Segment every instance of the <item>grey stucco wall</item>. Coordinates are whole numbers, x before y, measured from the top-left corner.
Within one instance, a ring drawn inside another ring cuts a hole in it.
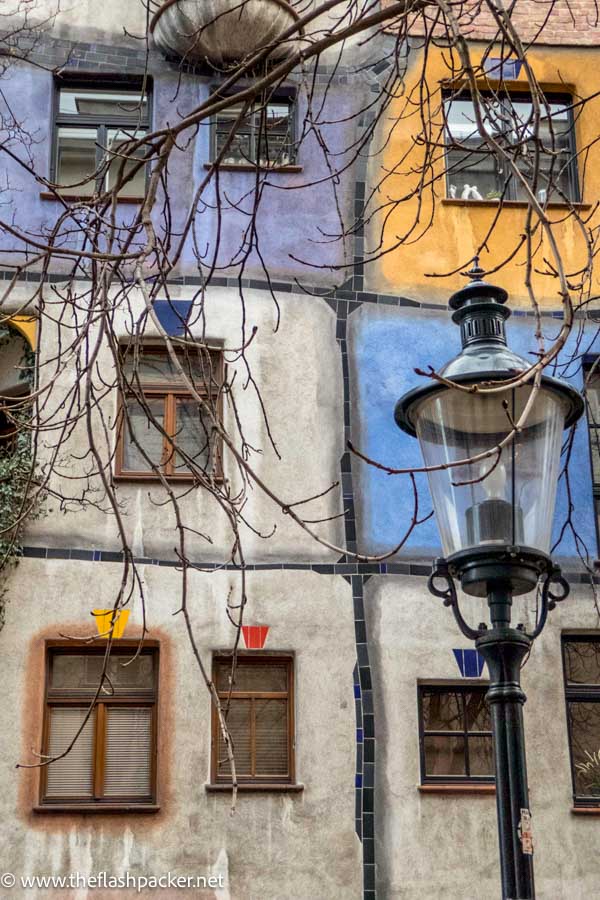
[[[172,616],[178,605],[179,573],[156,567],[143,567],[149,635],[160,640],[158,784],[161,810],[158,814],[70,815],[31,812],[37,796],[37,769],[15,769],[15,763],[34,763],[41,736],[44,640],[66,633],[82,635],[95,631],[90,608],[110,604],[122,570],[116,564],[23,560],[11,578],[7,624],[0,637],[4,704],[0,732],[0,806],[3,863],[18,875],[109,872],[156,875],[171,871],[186,875],[222,873],[227,887],[215,895],[224,900],[281,900],[355,898],[361,897],[361,853],[354,827],[355,722],[352,679],[355,655],[350,586],[342,579],[301,572],[256,573],[248,576],[247,621],[269,622],[271,629],[267,648],[295,655],[296,774],[305,791],[293,794],[239,794],[236,812],[231,816],[229,794],[207,794],[210,766],[210,701],[194,660],[181,618]],[[240,574],[223,572],[210,575],[190,573],[190,603],[194,631],[203,658],[210,664],[211,652],[230,647],[234,630],[226,616],[226,594]],[[131,637],[140,633],[142,615],[139,601],[134,601],[126,634]],[[98,892],[79,891],[73,898],[98,897]],[[195,891],[177,891],[178,896],[202,896]],[[336,653],[331,654],[330,639],[336,633]],[[15,889],[11,896],[32,896]]]
[[[451,650],[470,646],[459,634],[451,612],[428,593],[425,578],[402,577],[372,578],[367,584],[365,606],[372,644],[371,655],[378,729],[376,808],[379,812],[378,851],[378,896],[388,899],[464,900],[500,895],[495,796],[420,793],[417,693],[417,679],[462,679]],[[598,818],[591,816],[574,815],[561,656],[560,632],[575,629],[597,629],[598,619],[590,590],[579,589],[553,613],[521,674],[528,700],[524,708],[531,806],[534,833],[536,896],[541,900],[585,900],[599,895],[600,859],[597,852]],[[532,627],[536,601],[531,596],[515,601],[515,620]],[[482,601],[463,597],[463,611],[472,624],[485,619]]]
[[[339,461],[344,449],[341,431],[330,424],[342,420],[342,385],[341,364],[335,336],[335,316],[321,299],[289,294],[280,298],[281,325],[275,333],[278,314],[272,299],[265,292],[248,291],[244,315],[234,290],[213,288],[204,296],[204,319],[196,324],[197,335],[223,345],[230,379],[235,375],[233,391],[248,442],[260,451],[249,459],[258,476],[287,503],[322,493],[339,480]],[[268,541],[242,525],[242,536],[248,559],[257,562],[279,558],[300,561],[337,558],[339,554],[313,541],[258,488],[250,490],[244,515],[261,534],[277,533]],[[115,516],[92,506],[63,514],[51,499],[43,516],[28,527],[27,543],[48,546],[121,550]],[[163,495],[148,485],[121,482],[117,493],[123,504],[125,530],[137,556],[172,558],[176,537],[175,520],[168,507],[156,505]],[[180,500],[184,518],[212,538],[212,544],[191,533],[187,544],[191,559],[216,561],[228,558],[233,536],[226,517],[213,497],[202,490]],[[62,448],[54,487],[72,496],[89,487],[91,499],[102,500],[101,479],[85,477],[90,468],[86,424],[82,419]],[[42,325],[40,382],[45,385],[55,376],[54,357],[60,337],[66,341],[71,320],[66,317],[60,330],[45,318]],[[70,370],[62,373],[44,405],[43,418],[47,425],[63,420],[65,396],[71,398],[76,387]],[[236,352],[255,326],[258,330],[246,354],[268,415],[269,426],[281,457],[271,447],[258,396],[251,386],[244,389],[245,369]],[[140,297],[132,290],[127,304],[116,313],[115,330],[126,341],[134,323],[145,309]],[[307,507],[313,520],[338,516],[342,508],[339,486]],[[325,539],[337,547],[343,543],[343,522],[337,517],[314,528]],[[233,459],[225,457],[223,469],[235,492],[242,486]],[[50,457],[54,443],[52,430],[40,438],[40,462]],[[106,423],[115,423],[116,397],[108,396],[101,403]],[[236,433],[233,410],[225,402],[225,422],[231,433]],[[98,361],[112,373],[112,358],[106,347]],[[10,302],[16,310],[28,293],[15,290]],[[172,299],[190,296],[184,287],[173,286]],[[103,427],[99,415],[93,423],[100,444]],[[150,340],[155,332],[148,326],[145,337]],[[99,378],[94,380],[100,393],[103,387]],[[242,331],[242,318],[245,314],[245,335]],[[192,310],[191,322],[198,317]]]

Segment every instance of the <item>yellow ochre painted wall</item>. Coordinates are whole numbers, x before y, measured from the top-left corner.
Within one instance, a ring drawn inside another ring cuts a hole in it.
[[[412,51],[401,95],[392,101],[373,145],[381,150],[369,160],[369,185],[372,191],[379,182],[372,204],[382,209],[367,226],[366,255],[392,248],[373,264],[365,266],[366,291],[404,296],[423,302],[446,305],[449,294],[466,282],[460,274],[433,278],[428,273],[446,273],[468,263],[480,241],[484,239],[498,211],[497,203],[470,201],[446,203],[446,176],[435,183],[435,200],[430,188],[404,202],[397,202],[414,189],[419,177],[409,170],[419,164],[423,151],[416,141],[421,133],[419,87],[423,74],[423,53]],[[540,46],[528,51],[528,59],[537,80],[547,94],[568,93],[579,99],[600,91],[600,48]],[[575,131],[577,151],[591,144],[588,154],[577,158],[582,206],[579,211],[588,231],[600,225],[600,214],[593,208],[600,198],[600,142],[600,101],[600,97],[590,100],[576,118]],[[493,233],[480,258],[484,270],[495,268],[516,248],[526,220],[526,203],[503,207]],[[574,274],[586,261],[586,245],[579,226],[572,218],[562,222],[569,208],[550,205],[547,216],[554,224],[553,231],[572,285],[580,280]],[[525,285],[525,247],[521,248],[515,257],[487,279],[509,290],[511,306],[530,306]],[[452,76],[449,50],[430,49],[424,77],[432,96],[431,109],[439,108],[441,88]],[[533,272],[532,281],[538,302],[547,308],[560,309],[559,279]],[[553,259],[547,235],[534,241],[536,269],[546,270],[544,258]],[[479,63],[485,45],[471,45],[472,63]],[[511,82],[514,88],[528,88],[522,69],[518,81]],[[413,115],[406,117],[406,97],[414,98]],[[600,293],[600,271],[590,285],[593,293]],[[394,247],[402,235],[411,232],[405,244]],[[445,166],[441,157],[435,171],[442,173]],[[420,223],[411,231],[416,215]],[[394,129],[389,126],[401,117]],[[432,225],[425,228],[433,214]]]
[[[22,315],[16,315],[8,319],[8,324],[14,327],[19,332],[20,332],[30,345],[31,349],[36,350],[37,330],[37,319],[34,317]]]

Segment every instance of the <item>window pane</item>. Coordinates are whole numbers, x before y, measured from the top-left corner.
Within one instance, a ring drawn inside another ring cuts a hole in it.
[[[234,691],[279,692],[287,691],[287,669],[286,665],[245,664],[241,662],[236,665]],[[218,666],[217,681],[218,690],[223,691],[229,690],[231,669],[231,662],[219,662]]]
[[[139,382],[143,384],[168,385],[182,383],[183,379],[175,368],[168,354],[147,350],[139,355],[136,366],[132,353],[128,353],[123,362],[122,368],[124,377],[128,383],[135,385]],[[178,357],[184,372],[191,377],[198,387],[208,389],[215,386],[219,372],[216,354],[212,354],[205,350],[201,349]]]
[[[175,443],[176,447],[186,453],[197,467],[204,470],[209,469],[214,443],[214,434],[208,417],[204,417],[201,409],[195,400],[176,400],[176,424]],[[175,467],[175,471],[179,473],[189,470],[188,463],[177,453]]]
[[[544,141],[544,147],[540,147],[538,176],[537,183],[537,198],[542,202],[552,199],[560,202],[564,197],[573,199],[570,180],[570,153],[568,143],[564,138],[555,138],[554,149],[550,138]],[[522,151],[517,160],[518,167],[523,173],[529,182],[533,181],[535,166],[535,144],[531,142],[522,147]],[[515,178],[515,199],[528,199],[524,186]],[[553,152],[544,152],[549,149]]]
[[[581,684],[600,684],[600,641],[573,641],[564,643],[566,675],[568,682]]]
[[[147,98],[142,98],[141,91],[100,91],[84,88],[62,88],[59,92],[59,114],[78,116],[91,116],[100,121],[115,117],[127,119],[134,122],[139,118],[144,123],[147,119],[148,112],[147,105]]]
[[[97,151],[97,132],[95,128],[81,128],[59,127],[57,141],[57,173],[56,178],[57,184],[67,186],[61,189],[64,194],[85,194],[94,193],[95,183],[90,179],[97,167],[96,155]]]
[[[591,425],[600,425],[600,374],[598,374],[598,366],[595,366],[593,375],[589,376],[586,392],[587,408],[588,419]]]
[[[494,763],[492,737],[468,737],[469,755],[469,776],[494,776]]]
[[[491,199],[499,196],[508,177],[511,182],[511,192],[507,199],[526,199],[527,193],[519,179],[512,176],[510,166],[500,158],[494,163],[492,155],[464,151],[480,149],[485,146],[478,132],[472,100],[451,98],[445,101],[448,143],[461,144],[465,149],[449,148],[447,161],[449,196],[466,199],[480,199],[469,188],[475,187],[481,197]],[[540,150],[537,195],[539,200],[567,198],[577,200],[577,186],[572,184],[571,161],[574,151],[574,133],[566,103],[555,102],[541,107],[541,119],[538,126],[537,145]],[[531,100],[505,96],[501,101],[483,96],[480,102],[480,112],[486,129],[515,154],[514,160],[529,182],[533,179],[535,162],[533,106]],[[494,167],[497,171],[497,178],[493,178]]]
[[[425,736],[424,740],[425,758],[425,774],[433,776],[457,776],[466,775],[464,744],[464,737]]]
[[[467,729],[470,731],[491,731],[492,728],[489,707],[485,698],[487,691],[474,691],[465,693],[465,705],[467,721]]]
[[[576,796],[600,797],[600,702],[569,702],[568,708],[571,730],[572,752],[575,787]]]
[[[151,793],[152,759],[152,709],[148,707],[119,707],[106,705],[106,749],[103,793],[105,797],[149,797]]]
[[[109,129],[107,133],[107,150],[110,154],[127,153],[127,147],[130,141],[142,139],[146,131],[126,132],[122,130]],[[135,166],[137,161],[144,157],[144,147],[140,147],[133,156],[130,162],[126,163],[123,173],[121,170],[122,158],[115,157],[109,166],[106,184],[107,189],[113,188],[118,180],[122,180]],[[146,172],[145,164],[136,173],[133,178],[124,185],[119,191],[119,196],[130,197],[141,197],[145,196]]]
[[[264,112],[257,113],[257,129],[259,136],[259,154],[260,162],[264,164],[276,164],[284,165],[290,163],[291,121],[289,104],[269,104]]]
[[[423,726],[425,731],[431,730],[452,731],[457,730],[461,732],[464,728],[461,693],[452,691],[439,691],[423,689],[422,694]]]
[[[231,700],[227,720],[228,729],[233,742],[233,750],[237,776],[243,775],[247,776],[252,774],[251,759],[251,700]],[[217,738],[217,775],[229,775],[231,772],[225,746],[219,725],[217,724],[218,733]]]
[[[164,420],[164,398],[146,398],[146,405],[154,421],[150,420],[144,407],[136,400],[132,398],[126,400],[129,420],[123,422],[123,470],[133,472],[141,472],[152,471],[151,462],[160,467],[163,456],[163,435],[155,425],[163,426]],[[140,447],[134,444],[134,436]]]
[[[257,700],[255,702],[255,733],[256,775],[263,775],[283,776],[288,774],[288,735],[287,700]]]
[[[50,690],[88,695],[92,697],[98,686],[104,665],[104,654],[89,654],[83,655],[62,653],[51,655]],[[129,692],[154,692],[153,656],[145,652],[132,661],[133,652],[128,655],[111,655],[108,661],[107,670],[109,682],[105,684],[105,690],[110,693],[121,694]]]
[[[65,757],[49,764],[47,770],[46,797],[54,799],[61,798],[93,798],[93,771],[95,718],[97,713],[93,710],[74,746]],[[48,756],[57,756],[67,749],[87,716],[87,709],[78,707],[52,707],[49,711],[49,731]]]
[[[447,154],[447,179],[449,187],[449,195],[457,199],[490,199],[499,195],[503,179],[498,177],[496,161],[489,151],[476,151],[475,144],[472,149],[468,149],[464,151],[452,149]]]
[[[221,161],[225,164],[250,163],[254,161],[253,143],[251,133],[240,128],[233,137],[228,145],[224,156]],[[216,133],[216,155],[218,156],[229,139],[232,122],[224,128],[219,122]]]

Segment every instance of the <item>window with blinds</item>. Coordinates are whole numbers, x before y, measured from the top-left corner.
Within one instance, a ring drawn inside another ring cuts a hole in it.
[[[136,657],[137,645],[126,647],[120,641],[119,650],[113,650],[105,666],[105,648],[49,646],[47,658],[46,705],[44,755],[55,759],[42,770],[42,803],[46,805],[98,806],[109,804],[153,804],[156,800],[155,758],[156,754],[157,648],[145,646]],[[97,702],[91,706],[101,681],[101,689]]]
[[[232,675],[232,658],[219,657],[214,660],[214,677],[221,702],[226,713],[227,726],[232,740],[237,779],[241,782],[264,783],[292,783],[294,779],[293,738],[293,674],[292,659],[288,657],[239,656]],[[213,710],[213,766],[212,779],[214,783],[231,781],[231,769],[216,710]]]

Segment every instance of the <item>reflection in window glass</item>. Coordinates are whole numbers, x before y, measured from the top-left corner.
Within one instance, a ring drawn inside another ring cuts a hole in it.
[[[97,165],[97,129],[60,127],[57,132],[57,181],[62,187],[63,194],[80,194],[93,192],[95,184],[93,178]]]
[[[454,687],[421,685],[419,691],[422,777],[424,781],[441,782],[493,782],[494,772],[493,748],[490,712],[486,701],[487,685],[458,685]]]
[[[59,88],[59,98],[55,132],[55,167],[54,180],[66,196],[81,195],[85,196],[114,187],[120,170],[117,154],[126,153],[131,141],[143,139],[149,127],[148,99],[138,90],[96,90],[83,86],[61,86]],[[120,197],[144,197],[146,170],[144,165],[120,190]],[[133,172],[136,162],[126,162],[121,178]],[[143,146],[135,155],[136,161],[144,158]],[[113,161],[108,164],[112,155]]]
[[[565,678],[568,729],[572,769],[573,796],[576,806],[600,805],[600,637],[590,636],[565,636],[562,643]]]
[[[519,177],[515,176],[502,151],[506,150],[514,160],[527,183],[533,183],[537,168],[536,194],[538,200],[579,200],[575,158],[576,153],[573,122],[569,107],[571,100],[552,102],[542,106],[537,141],[534,137],[534,109],[530,100],[521,96],[494,98],[483,95],[477,110],[470,99],[448,96],[445,101],[448,197],[475,200],[496,199],[527,200],[527,189]],[[497,155],[484,142],[478,127],[478,117],[486,132],[494,137],[501,148]]]
[[[192,472],[217,476],[220,471],[221,454],[217,428],[220,412],[219,394],[223,378],[221,354],[202,345],[196,345],[187,353],[177,355],[183,374],[179,372],[167,353],[154,348],[138,348],[139,353],[127,352],[120,363],[127,394],[126,404],[130,422],[124,421],[120,430],[117,457],[117,475],[159,478],[151,464],[158,467],[164,476],[189,479]],[[193,382],[194,394],[188,387],[187,378]],[[196,401],[194,393],[201,398]]]
[[[225,164],[249,164],[258,163],[263,166],[283,166],[294,162],[293,152],[292,105],[288,100],[255,106],[238,125],[234,134],[230,139],[231,131],[244,107],[236,105],[217,114],[215,122],[214,159],[224,150],[224,155],[221,161]]]
[[[123,444],[123,468],[128,471],[137,472],[144,472],[152,469],[152,464],[159,467],[163,459],[164,445],[163,433],[156,426],[164,427],[164,402],[163,398],[153,399],[146,398],[146,408],[139,402],[133,398],[127,400],[127,409],[129,420],[129,425],[125,424],[125,436]]]
[[[596,702],[572,702],[568,704],[569,723],[570,727],[574,784],[576,796],[600,798],[600,696]]]

